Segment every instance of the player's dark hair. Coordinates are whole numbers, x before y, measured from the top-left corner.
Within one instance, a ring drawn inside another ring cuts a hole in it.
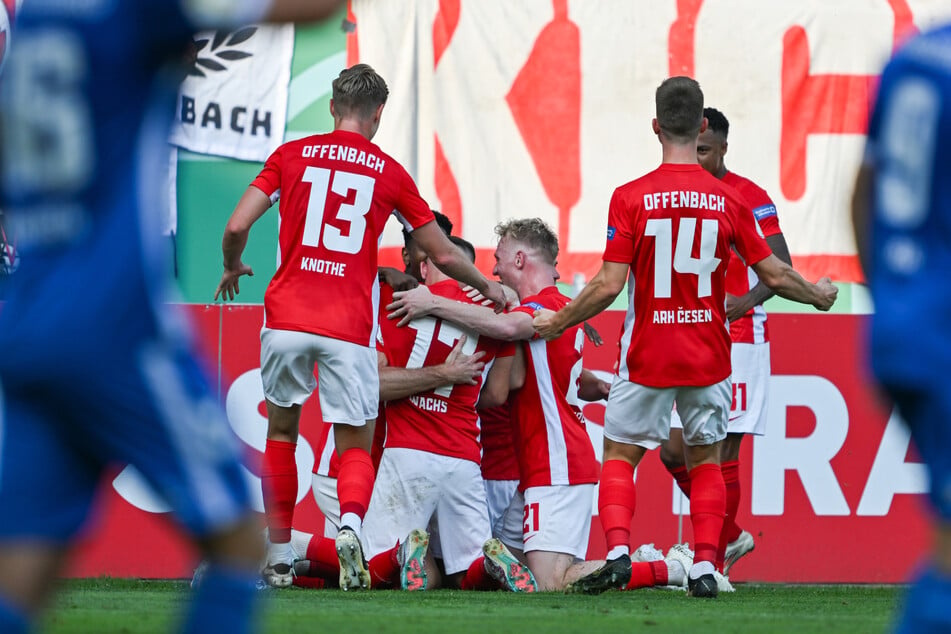
[[[703,110],[703,115],[708,121],[708,128],[720,136],[725,140],[728,138],[729,126],[729,122],[723,113],[715,108],[706,106]]]
[[[451,236],[453,225],[452,221],[444,214],[436,210],[431,210],[435,217],[436,222],[439,227],[447,236]],[[403,231],[404,246],[407,245],[412,238],[411,233],[403,226],[402,233]]]
[[[449,240],[466,254],[470,261],[474,263],[476,258],[476,252],[474,246],[469,241],[457,236],[449,236]]]
[[[699,133],[703,117],[703,94],[698,83],[693,79],[682,75],[664,80],[657,89],[655,95],[656,117],[661,130],[674,141],[688,141],[696,137]]]
[[[388,88],[382,77],[375,72],[373,68],[366,64],[357,64],[349,68],[342,70],[336,79],[332,81],[332,95],[335,112],[341,116],[355,115],[364,118],[371,118],[378,107],[386,103],[388,95]]]
[[[530,218],[528,219],[515,219],[501,222],[495,228],[496,234],[501,238],[509,237],[515,240],[540,251],[547,259],[549,264],[556,265],[559,248],[557,236],[549,226],[541,218]]]

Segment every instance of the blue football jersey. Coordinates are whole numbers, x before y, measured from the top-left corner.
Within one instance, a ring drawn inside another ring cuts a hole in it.
[[[172,0],[26,0],[16,20],[9,54],[0,81],[0,204],[21,251],[21,266],[11,277],[0,315],[0,496],[0,538],[26,534],[64,540],[74,535],[84,520],[104,465],[128,463],[134,465],[194,534],[207,534],[234,523],[248,512],[248,493],[238,445],[195,356],[180,315],[163,304],[170,269],[161,246],[160,219],[167,210],[168,129],[178,85],[192,28]]]
[[[886,384],[923,387],[942,382],[951,362],[951,294],[946,290],[951,269],[951,155],[940,150],[939,141],[951,138],[951,26],[915,37],[899,51],[883,72],[876,105],[870,124],[867,159],[877,170],[872,200],[869,283],[876,311],[872,319],[871,346],[874,372]]]
[[[192,30],[177,3],[166,0],[33,0],[23,3],[15,24],[0,86],[0,205],[5,211],[7,232],[13,236],[21,253],[21,267],[8,281],[0,317],[0,363],[22,374],[48,365],[50,355],[86,355],[99,348],[97,340],[107,339],[119,345],[164,327],[154,308],[167,289],[168,255],[161,239],[160,223],[167,210],[168,128]]]

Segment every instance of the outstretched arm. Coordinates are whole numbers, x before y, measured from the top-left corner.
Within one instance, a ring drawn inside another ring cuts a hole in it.
[[[742,296],[727,296],[727,319],[732,322],[740,318],[754,307],[761,304],[774,295],[773,291],[760,280],[756,286]],[[776,233],[765,238],[773,253],[782,261],[791,266],[792,262],[787,243],[782,233]]]
[[[233,300],[239,292],[239,278],[243,275],[253,276],[253,269],[241,261],[251,227],[271,206],[270,198],[257,187],[249,186],[239,201],[226,226],[222,242],[222,248],[224,264],[224,272],[213,297],[217,300],[220,296],[224,299]]]
[[[810,304],[822,311],[828,311],[835,302],[838,290],[831,282],[830,278],[824,276],[815,285],[807,281],[789,265],[782,261],[775,255],[771,255],[752,266],[760,280],[777,294],[787,299],[806,304]]]
[[[482,306],[460,302],[434,295],[426,287],[422,285],[411,291],[393,293],[394,301],[386,307],[389,319],[400,319],[399,326],[405,326],[413,319],[428,315],[433,315],[477,332],[500,340],[511,341],[530,339],[534,336],[531,317],[527,313],[518,311],[509,313],[496,314],[494,310]]]
[[[505,294],[500,283],[490,281],[480,272],[463,252],[451,242],[434,220],[418,228],[412,232],[412,236],[428,255],[431,260],[441,271],[457,280],[475,288],[487,298],[494,302],[496,313],[504,310],[506,299]]]
[[[535,312],[534,327],[540,336],[550,341],[560,336],[566,329],[594,316],[609,306],[624,287],[628,275],[629,264],[604,261],[600,270],[575,299],[558,311],[541,310]]]

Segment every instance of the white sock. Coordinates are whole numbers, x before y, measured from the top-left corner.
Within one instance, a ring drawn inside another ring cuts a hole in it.
[[[291,546],[290,542],[282,543],[277,543],[269,542],[268,547],[268,564],[271,565],[281,563],[288,564],[292,564],[295,558],[294,552]]]
[[[713,574],[715,570],[714,563],[707,561],[695,562],[689,571],[689,579],[697,579],[706,574]]]
[[[362,519],[356,514],[352,512],[342,514],[340,522],[341,527],[347,526],[353,530],[358,538],[361,537]]]
[[[609,551],[606,556],[606,560],[611,560],[616,559],[622,556],[630,554],[630,550],[628,546],[620,545],[621,546],[616,546]]]
[[[301,558],[305,557],[308,548],[314,536],[313,534],[293,529],[292,528],[290,544],[294,552],[295,558]]]
[[[684,585],[686,574],[683,564],[677,560],[668,560],[666,561],[668,572],[668,580],[667,585],[676,586]]]

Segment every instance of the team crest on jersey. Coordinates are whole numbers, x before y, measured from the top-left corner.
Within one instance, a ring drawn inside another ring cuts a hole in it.
[[[187,75],[197,77],[206,77],[206,71],[219,72],[227,70],[228,63],[251,57],[252,53],[239,49],[238,45],[247,41],[256,33],[258,27],[250,26],[234,32],[215,31],[212,39],[205,38],[193,40],[190,52],[192,63]]]
[[[607,230],[607,239],[609,240],[613,240],[615,236],[616,232],[616,228],[613,226],[608,225]]]

